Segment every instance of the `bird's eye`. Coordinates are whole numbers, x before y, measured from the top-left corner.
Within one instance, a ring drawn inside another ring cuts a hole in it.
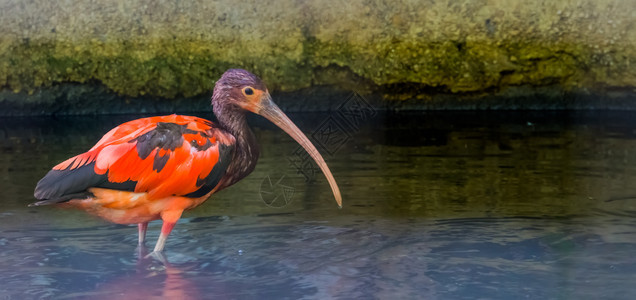
[[[248,95],[252,95],[254,94],[254,90],[250,87],[247,87],[243,89],[244,94],[250,96]]]

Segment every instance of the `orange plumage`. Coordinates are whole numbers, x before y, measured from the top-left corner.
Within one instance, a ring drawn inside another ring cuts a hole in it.
[[[69,159],[55,166],[52,170],[66,171],[73,170],[91,163],[95,162],[94,171],[100,175],[107,174],[109,182],[120,183],[131,180],[137,182],[134,192],[139,193],[148,193],[148,200],[164,198],[170,196],[182,196],[194,192],[200,188],[196,183],[209,175],[219,158],[219,149],[217,138],[229,145],[233,144],[234,138],[211,126],[211,122],[195,117],[175,115],[139,119],[125,123],[113,129],[102,138],[96,145],[87,152]],[[173,149],[154,148],[146,158],[140,158],[138,151],[138,137],[156,128],[158,123],[168,123],[187,126],[185,128],[194,132],[182,135],[182,141]],[[153,163],[159,157],[167,158],[164,166],[159,170],[153,167]],[[208,143],[213,145],[203,151],[197,150],[192,144],[202,146]]]

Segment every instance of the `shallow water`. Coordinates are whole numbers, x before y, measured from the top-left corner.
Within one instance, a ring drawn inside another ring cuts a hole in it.
[[[59,299],[163,299],[266,299],[385,298],[406,299],[633,299],[636,294],[636,164],[636,112],[450,112],[389,114],[376,111],[354,120],[337,113],[289,115],[318,144],[342,189],[344,208],[339,211],[325,179],[294,153],[298,146],[280,130],[258,118],[252,119],[263,152],[256,171],[242,182],[219,193],[203,205],[185,214],[166,244],[166,264],[154,259],[139,259],[145,250],[136,248],[136,227],[109,224],[78,211],[46,207],[28,208],[36,182],[57,162],[90,148],[107,130],[136,116],[7,119],[0,121],[0,190],[4,191],[0,208],[0,299],[50,298]],[[147,246],[152,249],[161,224],[155,222],[150,225]]]

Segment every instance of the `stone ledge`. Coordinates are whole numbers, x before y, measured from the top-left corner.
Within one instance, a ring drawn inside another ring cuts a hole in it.
[[[33,93],[41,87],[52,87],[62,82],[100,83],[122,96],[176,99],[205,95],[223,71],[231,67],[246,68],[259,75],[276,91],[294,91],[317,85],[333,85],[343,89],[380,94],[396,85],[400,86],[400,99],[417,98],[422,88],[445,94],[473,94],[490,93],[520,86],[545,87],[558,86],[565,92],[588,90],[595,94],[602,94],[609,89],[630,90],[636,85],[636,13],[634,0],[582,0],[578,1],[518,0],[460,1],[448,0],[413,3],[406,1],[350,1],[334,5],[329,1],[254,1],[236,5],[230,1],[188,2],[114,0],[93,2],[73,1],[65,6],[56,1],[25,0],[0,2],[0,86],[7,91]]]

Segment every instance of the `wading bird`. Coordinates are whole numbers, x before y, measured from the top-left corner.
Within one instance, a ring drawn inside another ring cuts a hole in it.
[[[37,183],[34,195],[39,201],[30,206],[58,204],[80,208],[109,221],[121,224],[138,224],[140,246],[144,241],[148,222],[159,219],[163,222],[160,235],[154,249],[155,254],[162,251],[168,236],[184,210],[193,208],[203,203],[214,193],[234,184],[252,172],[257,162],[259,151],[254,135],[246,122],[246,111],[261,115],[285,131],[309,153],[326,176],[338,204],[341,208],[341,195],[335,180],[322,157],[308,139],[273,102],[265,85],[258,77],[247,71],[239,69],[230,69],[224,73],[215,85],[211,101],[218,123],[191,116],[175,115],[149,117],[126,122],[108,132],[90,150],[58,164]]]

